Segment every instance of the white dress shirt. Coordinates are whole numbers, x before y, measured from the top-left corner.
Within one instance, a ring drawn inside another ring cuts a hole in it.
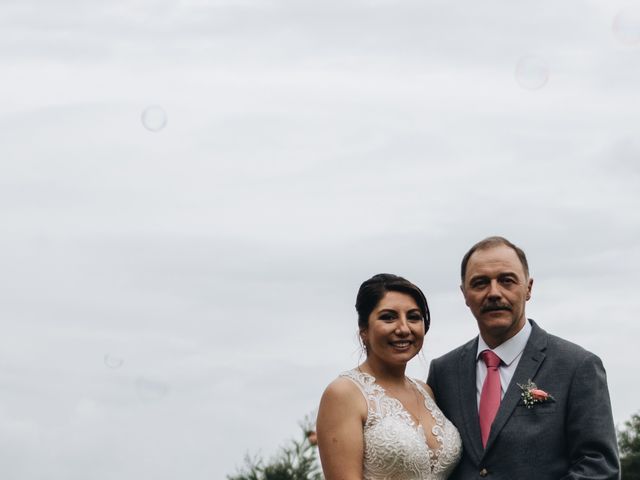
[[[526,321],[524,327],[514,336],[492,350],[483,339],[481,335],[479,335],[478,347],[476,357],[476,377],[477,399],[478,409],[483,384],[487,374],[487,368],[480,355],[483,350],[491,350],[501,359],[501,363],[498,369],[501,382],[501,398],[503,398],[516,369],[532,330],[530,323]]]

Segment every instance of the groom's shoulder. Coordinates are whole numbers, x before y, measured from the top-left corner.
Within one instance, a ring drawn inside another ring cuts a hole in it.
[[[433,360],[434,364],[444,364],[455,361],[459,360],[461,356],[469,354],[474,355],[477,348],[477,343],[478,339],[477,336],[464,344],[456,348]]]
[[[547,333],[547,338],[548,348],[561,351],[570,354],[580,356],[588,355],[590,352],[583,347],[577,344],[562,337],[552,334]]]
[[[572,361],[573,362],[581,362],[588,358],[593,359],[600,359],[595,354],[578,344],[556,335],[548,333],[540,328],[541,333],[546,339],[546,350],[550,355],[562,357]]]

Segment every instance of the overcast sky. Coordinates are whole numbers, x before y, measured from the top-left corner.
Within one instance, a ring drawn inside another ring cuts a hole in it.
[[[460,258],[473,243],[487,235],[503,234],[526,250],[535,282],[527,313],[544,328],[600,354],[608,371],[615,421],[619,425],[640,409],[637,360],[640,295],[640,12],[617,0],[516,1],[264,0],[83,0],[1,0],[0,5],[0,323],[0,462],[3,478],[14,480],[217,480],[235,472],[246,453],[269,455],[299,432],[298,422],[315,410],[326,383],[359,362],[354,304],[358,284],[378,272],[404,275],[425,289],[434,317],[421,360],[410,365],[410,374],[425,379],[429,361],[473,337],[478,331],[458,289]]]

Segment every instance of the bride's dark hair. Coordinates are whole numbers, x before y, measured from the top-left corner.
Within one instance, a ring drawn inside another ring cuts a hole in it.
[[[360,331],[367,329],[370,314],[388,291],[394,291],[404,293],[410,295],[415,301],[422,314],[426,333],[430,326],[430,314],[426,298],[422,291],[415,285],[404,278],[393,274],[381,273],[374,276],[362,283],[360,287],[357,295],[355,307],[358,314],[358,324]]]

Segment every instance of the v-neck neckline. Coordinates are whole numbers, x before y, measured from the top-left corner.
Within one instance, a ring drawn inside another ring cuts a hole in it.
[[[376,377],[371,374],[362,371],[358,369],[360,373],[371,378],[374,384],[381,389],[383,395],[390,399],[394,400],[408,417],[411,422],[411,426],[416,430],[420,429],[424,438],[425,444],[429,449],[435,452],[436,449],[432,449],[429,445],[428,441],[429,435],[420,420],[414,416],[398,398],[388,393],[384,387],[378,383]],[[435,424],[431,428],[432,431],[434,426],[438,426],[438,422],[432,411],[427,404],[427,400],[421,388],[418,388],[417,382],[412,378],[405,376],[406,379],[409,380],[415,390],[422,398],[422,403],[430,416],[431,416]],[[439,440],[438,436],[431,432],[438,444],[443,443]]]
[[[383,395],[398,404],[400,408],[406,415],[412,428],[423,438],[425,447],[437,458],[440,450],[443,446],[444,439],[432,432],[434,427],[441,426],[433,412],[433,409],[428,407],[426,397],[424,397],[429,394],[423,389],[418,387],[417,382],[412,378],[405,375],[405,379],[409,380],[418,393],[422,398],[422,403],[433,420],[433,424],[431,427],[431,432],[426,431],[422,422],[414,417],[407,407],[397,398],[389,394],[385,388],[377,382],[376,377],[368,373],[358,369],[358,372],[372,380],[375,386],[381,390]],[[435,440],[435,447],[429,446],[429,438],[431,435]]]

